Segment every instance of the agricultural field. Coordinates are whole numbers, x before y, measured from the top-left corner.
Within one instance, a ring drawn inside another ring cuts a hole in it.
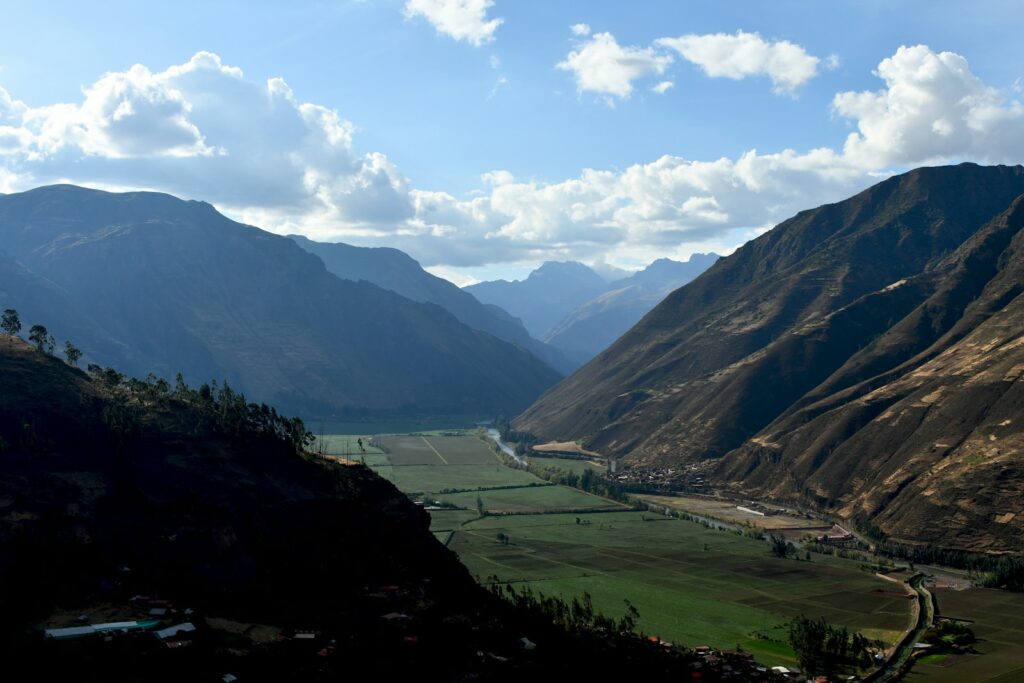
[[[504,466],[487,444],[473,436],[405,435],[380,437],[379,442],[386,454],[387,463],[378,463],[375,469],[389,471],[391,480],[402,490],[411,495],[431,494],[432,499],[443,492],[472,491],[497,487],[538,485],[544,482],[526,472]],[[468,506],[475,510],[475,496]]]
[[[530,460],[532,464],[538,467],[553,467],[567,471],[576,473],[578,475],[582,474],[584,470],[590,469],[597,473],[604,473],[606,469],[604,465],[586,460],[580,459],[552,457],[531,457]]]
[[[470,492],[438,496],[441,501],[468,508],[475,509],[477,496],[481,499],[488,513],[498,514],[505,513],[545,513],[561,511],[628,509],[626,506],[576,489],[552,485],[545,483],[527,488],[505,489],[494,489],[476,493]]]
[[[905,680],[914,683],[958,683],[964,681],[975,681],[989,683],[1013,683],[1024,680],[1024,649],[1020,646],[1024,641],[1024,594],[975,588],[961,591],[942,589],[933,589],[940,615],[969,621],[978,641],[974,646],[977,654],[927,656],[917,662]]]
[[[455,507],[430,510],[433,531],[482,581],[493,575],[544,593],[573,597],[589,591],[597,608],[615,617],[623,615],[625,598],[637,607],[644,632],[686,644],[748,649],[765,663],[791,665],[796,661],[785,641],[786,622],[795,615],[821,616],[891,643],[908,627],[910,601],[901,596],[901,588],[860,570],[855,562],[814,555],[812,561],[773,558],[765,542],[657,514],[633,511],[620,504],[576,489],[552,485],[526,472],[504,465],[487,443],[477,437],[426,433],[378,437],[382,453],[367,456],[368,463],[412,496]],[[578,472],[592,464],[565,458],[537,458],[534,463]],[[488,514],[481,518],[476,510],[478,496]]]
[[[556,514],[491,517],[467,521],[450,536],[449,545],[480,579],[496,575],[500,580],[526,584],[537,591],[569,597],[589,591],[596,607],[616,617],[622,615],[626,598],[639,610],[641,627],[647,632],[692,646],[702,644],[726,648],[744,647],[766,663],[787,665],[796,662],[785,641],[785,623],[800,614],[827,619],[892,644],[909,624],[910,601],[901,595],[901,588],[860,570],[855,563],[814,555],[812,561],[773,558],[764,542],[656,514],[630,511],[592,514]],[[506,535],[509,541],[499,542],[498,533]],[[757,638],[759,632],[772,640]]]

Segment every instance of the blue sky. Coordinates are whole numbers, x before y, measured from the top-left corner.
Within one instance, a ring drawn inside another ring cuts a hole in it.
[[[459,281],[523,274],[542,260],[571,258],[636,267],[657,256],[728,250],[799,209],[844,197],[887,174],[917,165],[965,160],[1020,163],[1022,59],[1018,48],[1023,2],[571,2],[555,0],[340,0],[332,2],[209,1],[199,2],[9,3],[0,35],[0,192],[63,180],[113,189],[157,189],[209,200],[230,215],[279,232],[300,231],[317,238],[403,247],[435,271]],[[851,131],[861,143],[846,147]]]

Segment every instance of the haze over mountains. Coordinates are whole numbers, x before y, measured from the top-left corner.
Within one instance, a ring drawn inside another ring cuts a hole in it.
[[[487,413],[516,411],[557,380],[557,373],[525,349],[465,325],[439,306],[413,301],[369,283],[343,280],[328,272],[322,261],[287,239],[227,219],[208,204],[145,192],[115,194],[69,186],[51,186],[0,198],[0,306],[18,308],[26,325],[44,323],[59,340],[71,339],[86,352],[86,359],[140,376],[152,372],[171,379],[180,370],[191,383],[224,378],[254,399],[274,403],[279,409],[311,415],[357,415],[385,413]]]
[[[609,346],[637,322],[672,291],[692,280],[703,272],[720,257],[715,254],[693,254],[685,263],[665,258],[656,260],[646,268],[629,276],[612,281],[605,291],[571,311],[543,337],[547,343],[559,349],[582,364],[588,361]]]
[[[723,259],[690,284],[674,292],[609,349],[547,393],[517,420],[516,427],[549,439],[582,439],[587,447],[635,463],[686,465],[714,460],[715,481],[741,492],[808,504],[859,522],[870,521],[893,538],[979,550],[1024,548],[1024,518],[1018,511],[1024,488],[1024,465],[1021,461],[1024,355],[1024,167],[965,165],[924,169],[890,178],[848,200],[802,212]]]
[[[342,243],[320,243],[299,235],[290,235],[299,246],[320,258],[330,272],[341,278],[355,281],[364,280],[414,301],[435,304],[445,309],[466,325],[527,349],[565,375],[578,367],[578,363],[572,363],[557,349],[532,337],[521,321],[497,306],[482,303],[472,295],[446,280],[427,272],[409,255],[397,249],[383,247],[377,248],[358,247]]]
[[[499,306],[521,319],[531,334],[558,349],[578,365],[586,362],[617,339],[670,292],[693,279],[713,264],[719,257],[714,254],[694,254],[687,262],[680,262],[665,258],[656,260],[646,268],[630,275],[607,280],[590,267],[578,262],[547,262],[522,281],[501,280],[478,283],[465,288],[481,301]]]

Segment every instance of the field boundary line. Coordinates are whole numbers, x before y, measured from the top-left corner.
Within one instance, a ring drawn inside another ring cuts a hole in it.
[[[984,679],[981,679],[980,683],[987,683],[991,681],[999,681],[1009,675],[1024,674],[1024,666],[1019,668],[1004,672],[995,676]]]
[[[429,442],[425,436],[420,437],[445,465],[449,465],[448,461],[444,458],[436,448]]]
[[[532,557],[554,564],[565,566],[581,572],[585,575],[594,574],[599,574],[605,576],[611,576],[608,572],[592,568],[583,567],[549,557],[535,548],[523,548],[519,553]],[[462,533],[471,536],[475,536],[482,539],[486,537],[480,531],[463,529]],[[495,564],[502,564],[498,562],[476,555],[482,559],[490,561]]]

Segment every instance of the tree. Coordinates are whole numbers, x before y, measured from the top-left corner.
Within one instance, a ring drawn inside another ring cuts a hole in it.
[[[476,500],[476,508],[478,513],[481,518],[487,515],[485,505],[480,495],[478,493]]]
[[[36,324],[31,327],[29,333],[29,340],[36,345],[37,349],[52,354],[54,343],[53,337],[49,333],[46,327],[42,325]]]
[[[795,551],[795,548],[792,543],[787,542],[785,538],[773,535],[770,538],[771,553],[778,558],[784,559]]]
[[[871,659],[869,646],[873,643],[859,633],[851,633],[844,627],[836,627],[829,624],[822,617],[816,620],[800,615],[789,623],[789,643],[797,655],[800,666],[804,673],[815,675],[823,675],[831,679],[843,670],[849,670],[869,666]]]
[[[18,313],[15,309],[6,309],[0,317],[0,329],[7,335],[11,337],[17,336],[22,327]]]
[[[77,367],[79,361],[83,353],[69,341],[66,341],[64,349],[64,353],[69,364]]]

